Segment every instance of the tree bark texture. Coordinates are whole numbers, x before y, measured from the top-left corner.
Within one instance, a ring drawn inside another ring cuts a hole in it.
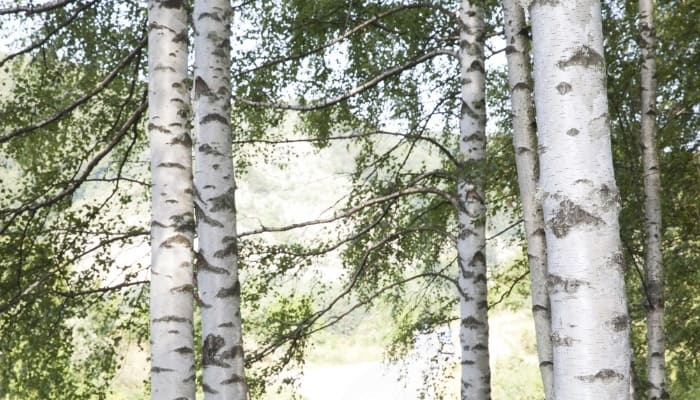
[[[237,264],[238,254],[236,232],[235,183],[233,167],[230,118],[231,80],[230,46],[232,10],[228,0],[195,0],[193,17],[195,33],[194,41],[195,57],[194,97],[195,160],[195,203],[198,239],[197,276],[202,325],[203,389],[206,400],[239,400],[248,398],[245,378],[240,307],[240,287]]]
[[[630,362],[629,320],[624,285],[624,262],[621,246],[618,217],[620,201],[614,177],[611,150],[600,3],[596,0],[558,1],[536,0],[530,6],[533,37],[535,95],[539,139],[540,179],[546,237],[548,274],[547,285],[551,303],[554,374],[554,399],[570,399],[625,400],[629,398]]]
[[[457,245],[459,271],[458,282],[460,299],[461,389],[461,400],[479,400],[490,399],[490,375],[488,341],[487,288],[485,249],[485,212],[483,178],[485,170],[485,117],[484,25],[482,12],[476,5],[466,0],[462,0],[459,13],[460,29],[460,49],[459,54],[461,83],[460,150],[463,164],[458,172],[457,186],[459,205],[458,215],[459,233]]]
[[[507,44],[506,52],[511,100],[513,131],[513,142],[520,195],[526,236],[531,287],[532,309],[534,319],[539,366],[546,400],[553,400],[553,373],[550,306],[546,288],[546,249],[544,223],[541,205],[537,196],[539,181],[539,169],[537,153],[537,141],[533,99],[528,37],[524,11],[516,0],[504,0],[504,25]]]
[[[151,148],[152,199],[150,313],[151,335],[151,395],[153,399],[195,399],[195,384],[193,330],[193,246],[194,226],[191,151],[192,151],[188,120],[190,109],[187,77],[187,15],[183,2],[167,2],[152,0],[148,2],[148,69],[149,77],[148,92],[149,112],[147,129]]]
[[[662,221],[660,191],[660,174],[656,141],[656,86],[656,39],[654,23],[654,0],[639,0],[639,18],[640,44],[642,56],[641,81],[641,136],[644,192],[645,200],[646,245],[645,254],[645,282],[647,333],[647,364],[648,396],[649,400],[668,399],[669,395],[666,390],[665,364],[664,307],[663,263],[661,248],[661,237]]]

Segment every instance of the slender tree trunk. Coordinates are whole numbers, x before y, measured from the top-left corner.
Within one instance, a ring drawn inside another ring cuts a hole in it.
[[[195,174],[197,225],[199,250],[197,256],[197,274],[202,324],[203,388],[206,400],[238,400],[248,398],[244,371],[240,306],[240,285],[238,275],[235,200],[235,184],[233,168],[230,119],[231,77],[230,45],[232,9],[228,0],[196,0],[194,5],[195,51],[195,63],[194,96],[196,145],[195,158]]]
[[[646,236],[645,285],[647,300],[647,376],[649,388],[648,396],[649,400],[665,399],[669,396],[666,390],[665,366],[664,305],[663,265],[661,247],[661,226],[660,175],[656,145],[656,40],[654,22],[654,0],[639,0],[639,13],[640,45],[642,53],[641,88],[641,131],[643,179],[645,198]]]
[[[507,45],[506,52],[511,100],[513,128],[513,144],[516,156],[516,166],[526,235],[530,273],[532,305],[540,370],[546,399],[553,400],[553,374],[550,307],[546,287],[546,248],[543,216],[541,206],[537,198],[539,168],[537,154],[537,141],[530,71],[529,45],[526,28],[524,9],[514,0],[503,0],[504,18]]]
[[[148,62],[149,80],[148,98],[149,104],[148,131],[151,149],[152,203],[151,246],[152,259],[150,292],[151,354],[151,394],[153,399],[195,399],[193,335],[193,243],[194,229],[191,148],[188,119],[190,112],[187,79],[187,16],[183,2],[164,2],[152,0],[148,2],[149,25]]]
[[[467,0],[462,0],[460,12],[460,49],[459,53],[461,84],[460,147],[463,165],[458,173],[459,225],[460,229],[457,246],[459,271],[458,282],[460,294],[460,308],[461,324],[460,331],[461,353],[461,399],[466,400],[477,400],[490,399],[490,376],[488,340],[487,293],[485,246],[485,212],[483,179],[485,158],[485,109],[484,30],[483,15],[479,8]]]
[[[534,0],[530,8],[533,36],[535,95],[540,156],[542,200],[547,244],[548,288],[551,303],[554,374],[554,399],[571,400],[582,399],[625,400],[629,398],[630,361],[629,322],[624,284],[624,261],[621,249],[618,218],[620,200],[614,177],[611,151],[600,2],[595,0],[559,1]]]

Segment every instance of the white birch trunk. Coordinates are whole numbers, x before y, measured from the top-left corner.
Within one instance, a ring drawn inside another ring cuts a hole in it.
[[[645,294],[647,298],[646,310],[647,330],[647,362],[648,398],[652,400],[667,399],[669,395],[666,390],[665,367],[664,304],[663,265],[661,247],[661,230],[662,224],[660,192],[660,175],[656,145],[656,40],[654,22],[654,0],[639,0],[639,14],[640,44],[642,55],[641,84],[641,131],[643,179],[645,198],[646,247],[645,262]]]
[[[537,154],[537,141],[530,71],[529,45],[527,36],[524,11],[516,0],[504,0],[504,25],[507,44],[506,50],[509,84],[511,92],[512,121],[513,125],[513,142],[518,180],[527,244],[531,287],[532,309],[534,320],[539,364],[546,400],[553,400],[553,374],[550,307],[546,287],[546,248],[543,216],[541,205],[537,197],[539,168]]]
[[[184,2],[164,2],[152,0],[148,4],[148,70],[149,76],[148,99],[149,104],[148,131],[151,149],[152,199],[150,312],[151,336],[151,397],[158,400],[195,399],[193,325],[193,245],[194,227],[191,152],[191,140],[188,129],[189,99],[187,84],[187,18]]]
[[[463,165],[458,173],[457,188],[460,208],[458,212],[459,232],[457,245],[459,272],[458,281],[460,299],[461,387],[461,400],[479,400],[490,399],[490,375],[488,341],[487,289],[485,249],[485,212],[483,179],[485,159],[485,103],[484,34],[483,15],[479,8],[467,0],[462,0],[460,12],[460,49],[459,53],[461,85],[460,148]]]
[[[232,11],[229,0],[196,0],[194,6],[195,51],[194,108],[195,148],[195,174],[197,229],[199,250],[197,256],[197,275],[202,325],[203,389],[206,400],[241,400],[247,398],[247,389],[245,380],[240,307],[240,287],[237,265],[237,248],[235,202],[235,184],[233,168],[230,117],[231,78],[230,44]]]
[[[629,398],[630,362],[629,323],[624,284],[624,261],[621,249],[618,218],[620,200],[614,177],[611,151],[600,4],[598,0],[556,1],[535,0],[530,7],[533,36],[535,97],[540,157],[542,200],[546,231],[548,274],[548,290],[551,304],[554,375],[554,398],[560,400],[594,399],[599,400],[625,400]]]

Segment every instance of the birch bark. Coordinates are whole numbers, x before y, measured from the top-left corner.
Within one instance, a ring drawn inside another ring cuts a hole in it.
[[[479,8],[468,0],[462,0],[459,15],[460,25],[460,49],[459,53],[461,85],[460,138],[460,151],[463,163],[458,175],[457,185],[459,205],[459,233],[457,245],[459,271],[458,282],[460,299],[461,387],[461,400],[479,400],[490,399],[490,375],[488,341],[487,288],[485,249],[485,212],[483,180],[485,159],[485,103],[484,32],[483,14]]]
[[[664,307],[663,263],[661,248],[661,226],[660,175],[656,144],[656,40],[654,22],[654,0],[639,0],[639,16],[640,44],[642,55],[641,84],[641,133],[643,176],[645,199],[646,249],[645,260],[645,293],[647,297],[646,311],[647,329],[647,364],[648,396],[649,400],[668,399],[669,395],[666,390],[665,364]]]
[[[608,113],[600,2],[595,0],[560,1],[536,0],[530,6],[533,36],[535,94],[541,171],[540,178],[547,247],[548,289],[551,304],[554,375],[554,398],[570,400],[583,399],[624,400],[629,398],[630,361],[629,322],[624,286],[624,265],[619,234],[618,216],[620,203],[613,172]]]
[[[193,335],[193,245],[194,227],[191,152],[191,140],[188,128],[190,108],[187,80],[187,18],[184,2],[151,0],[148,4],[148,67],[149,79],[148,90],[149,112],[147,129],[151,148],[152,199],[150,313],[151,337],[151,398],[156,399],[195,399]]]
[[[196,140],[194,181],[196,194],[195,203],[198,236],[197,275],[202,324],[203,389],[206,400],[238,400],[248,398],[244,370],[240,305],[240,287],[237,265],[237,248],[235,202],[235,184],[233,168],[230,119],[231,77],[230,45],[232,9],[229,0],[196,0],[194,6],[194,47],[195,51],[194,106],[195,110],[194,125]]]
[[[527,244],[531,287],[532,309],[534,319],[538,357],[546,400],[553,400],[553,374],[550,307],[546,287],[546,249],[544,223],[541,205],[537,197],[539,168],[537,154],[537,139],[530,71],[530,58],[524,11],[516,0],[503,0],[505,33],[507,43],[506,52],[511,100],[513,131],[513,142],[518,180]]]

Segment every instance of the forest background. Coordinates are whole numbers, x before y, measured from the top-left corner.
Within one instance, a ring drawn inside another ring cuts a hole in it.
[[[339,353],[350,330],[375,346],[384,346],[389,360],[404,360],[421,334],[444,331],[455,317],[455,299],[448,279],[455,261],[449,238],[452,211],[444,198],[423,193],[404,197],[390,194],[422,186],[449,193],[455,189],[449,177],[457,145],[458,69],[447,53],[456,47],[451,3],[339,2],[255,1],[235,5],[233,72],[234,89],[233,134],[239,190],[240,265],[245,282],[242,291],[250,382],[256,396],[287,382],[294,387],[294,373],[315,356],[346,361]],[[8,398],[100,398],[119,395],[113,380],[131,349],[148,343],[148,263],[142,252],[148,240],[148,154],[144,118],[146,9],[141,1],[58,1],[59,6],[40,12],[2,12],[1,28],[7,45],[1,58],[2,172],[0,224],[0,333],[0,394]],[[700,8],[693,0],[657,3],[659,156],[662,171],[668,375],[673,398],[698,397],[698,309],[699,208],[698,111],[700,83],[697,22]],[[616,176],[622,199],[621,221],[635,356],[635,377],[644,377],[643,202],[639,130],[639,50],[636,32],[636,2],[604,2],[604,25],[611,127]],[[526,262],[510,133],[509,102],[504,63],[487,63],[489,125],[487,195],[490,232],[490,303],[500,310],[529,308]],[[453,358],[434,345],[423,389],[434,396],[453,372]],[[491,39],[487,58],[503,53],[501,11],[496,3],[485,3]],[[350,213],[357,206],[383,196],[388,201]],[[504,383],[494,387],[513,388],[513,374],[504,373]],[[288,224],[330,218],[330,224]],[[360,281],[351,280],[359,268],[367,272]],[[514,398],[511,394],[494,391],[494,398]],[[507,242],[512,255],[500,257]],[[519,372],[522,365],[515,359],[511,368]],[[643,394],[643,378],[634,383]]]

